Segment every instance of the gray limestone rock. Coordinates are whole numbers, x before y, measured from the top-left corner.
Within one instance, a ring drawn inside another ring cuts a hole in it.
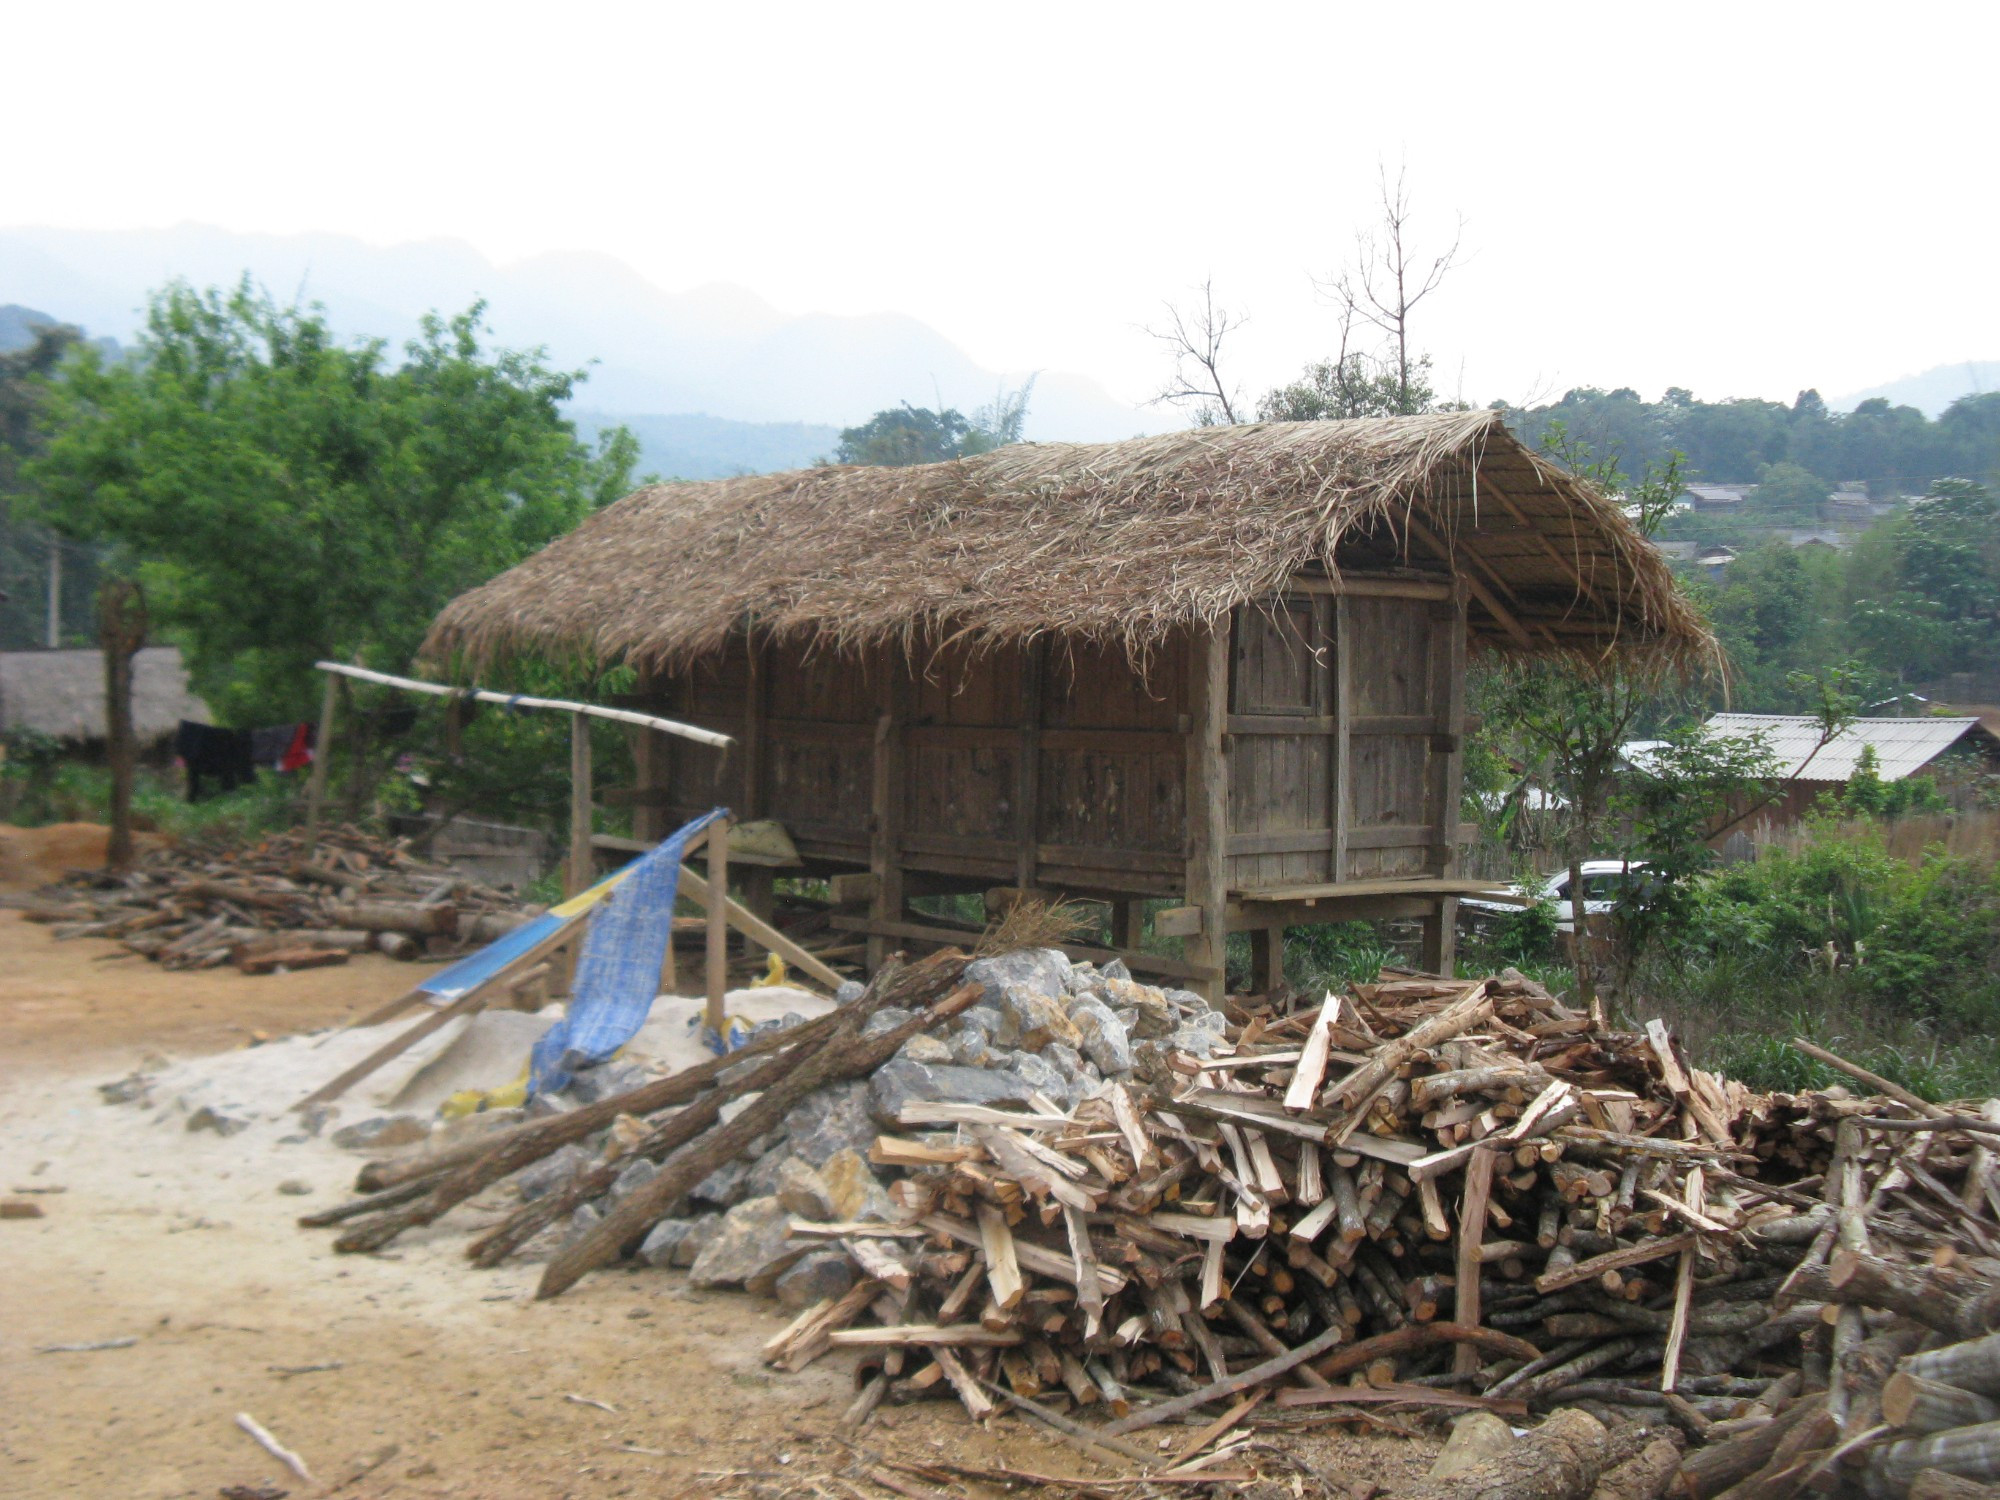
[[[692,1200],[727,1209],[743,1200],[748,1192],[747,1182],[753,1166],[738,1159],[725,1163],[713,1171],[691,1190],[689,1195]]]
[[[414,1115],[401,1114],[375,1117],[336,1130],[330,1138],[332,1144],[347,1149],[384,1149],[427,1140],[430,1131],[429,1122]],[[190,1128],[196,1128],[191,1119]]]
[[[1080,1098],[1086,1081],[1083,1074],[1084,1058],[1077,1050],[1061,1043],[1052,1043],[1040,1050],[1039,1057],[1057,1072],[1063,1080],[1065,1091],[1072,1100]]]
[[[1198,1058],[1207,1058],[1223,1040],[1219,1033],[1201,1027],[1189,1025],[1178,1028],[1166,1039],[1166,1045],[1172,1050],[1182,1052]]]
[[[865,992],[865,987],[861,982],[854,980],[845,980],[837,988],[833,997],[837,1005],[847,1005],[859,1000]]]
[[[1099,972],[1096,966],[1088,961],[1073,961],[1070,974],[1066,976],[1065,985],[1068,992],[1073,995],[1085,993],[1092,989],[1099,980]]]
[[[98,1086],[98,1092],[107,1104],[121,1104],[145,1101],[153,1081],[152,1077],[136,1072],[122,1079]]]
[[[280,1194],[295,1196],[309,1196],[313,1190],[311,1184],[301,1179],[287,1179],[279,1183],[277,1190]]]
[[[572,1212],[569,1222],[569,1240],[573,1242],[584,1235],[603,1219],[603,1212],[596,1202],[588,1202],[578,1205]]]
[[[745,1181],[745,1197],[774,1196],[778,1191],[780,1173],[786,1162],[796,1159],[788,1151],[775,1150],[763,1156],[753,1164]]]
[[[814,1304],[844,1295],[854,1284],[854,1265],[841,1250],[811,1250],[772,1284],[772,1288],[786,1312],[802,1312]]]
[[[997,1045],[1036,1051],[1054,1041],[1075,1046],[1080,1037],[1057,995],[1022,985],[1010,985],[1002,993],[996,1005],[1000,1015],[1000,1025],[993,1035]]]
[[[925,1064],[949,1063],[954,1060],[952,1048],[943,1040],[925,1033],[919,1033],[910,1037],[896,1055],[912,1061]]]
[[[671,1260],[673,1266],[681,1268],[691,1267],[700,1254],[719,1233],[722,1225],[722,1214],[700,1215],[688,1221],[690,1227],[674,1249]]]
[[[300,1112],[300,1123],[307,1136],[316,1137],[334,1120],[338,1117],[339,1109],[337,1105],[322,1102],[308,1107]]]
[[[829,1186],[812,1166],[795,1156],[786,1156],[778,1172],[779,1187],[775,1196],[792,1213],[800,1217],[818,1222],[828,1221],[836,1216]]]
[[[531,1201],[545,1196],[558,1189],[595,1160],[590,1152],[575,1144],[568,1144],[524,1168],[513,1179],[523,1201]]]
[[[653,1267],[666,1267],[674,1263],[674,1256],[682,1243],[700,1220],[668,1218],[659,1221],[647,1235],[635,1257],[644,1264]]]
[[[634,1063],[611,1061],[596,1067],[578,1071],[563,1091],[582,1104],[594,1103],[639,1087],[648,1081],[650,1076],[646,1069]]]
[[[614,1180],[608,1194],[613,1201],[619,1201],[633,1191],[643,1186],[657,1176],[660,1170],[657,1164],[641,1156],[629,1162]]]
[[[814,1247],[810,1243],[793,1240],[788,1234],[792,1213],[776,1196],[746,1200],[730,1209],[723,1217],[718,1232],[696,1258],[690,1272],[690,1283],[698,1287],[747,1286],[754,1289],[773,1280]]]
[[[1013,1073],[949,1065],[929,1065],[897,1058],[877,1070],[870,1083],[870,1106],[876,1120],[890,1126],[899,1125],[902,1106],[912,1101],[947,1101],[984,1104],[1026,1103],[1033,1087]],[[1034,1063],[1053,1077],[1053,1070],[1036,1058]]]
[[[893,1203],[861,1153],[847,1148],[829,1159],[818,1173],[827,1190],[834,1221],[850,1222],[874,1219],[886,1221],[895,1217]]]
[[[1082,1037],[1082,1053],[1106,1076],[1122,1076],[1130,1073],[1133,1062],[1130,1041],[1126,1028],[1109,1008],[1095,998],[1078,999],[1073,1007],[1071,1017]]]
[[[197,1109],[187,1117],[185,1129],[190,1132],[210,1130],[221,1136],[227,1137],[248,1128],[250,1121],[225,1113],[205,1104]]]
[[[872,1144],[878,1129],[870,1114],[870,1084],[859,1079],[850,1083],[836,1084],[807,1096],[787,1114],[785,1123],[792,1153],[815,1166],[821,1166],[837,1151],[849,1148],[864,1151]]]
[[[1066,955],[1055,949],[1026,949],[975,960],[964,971],[964,982],[979,984],[984,991],[983,1002],[997,1006],[1004,991],[1011,987],[1026,989],[1048,996],[1062,996],[1070,987],[1069,980],[1073,967]]]
[[[986,1065],[993,1057],[990,1033],[983,1027],[967,1023],[953,1033],[948,1042],[950,1061],[966,1067],[980,1067]]]
[[[1122,958],[1116,958],[1101,966],[1099,971],[1104,978],[1130,981],[1132,977],[1131,972]]]
[[[1018,1050],[1008,1058],[1005,1074],[989,1074],[985,1076],[994,1077],[1011,1075],[1026,1084],[1030,1090],[1041,1092],[1059,1105],[1068,1105],[1071,1094],[1069,1083],[1057,1069],[1039,1055]]]
[[[852,1288],[856,1279],[855,1270],[845,1254],[838,1250],[823,1249],[809,1252],[775,1279],[774,1288],[777,1299],[788,1311],[799,1312],[824,1300],[840,1297]]]
[[[1132,1039],[1156,1040],[1166,1037],[1180,1021],[1180,1016],[1160,990],[1130,980],[1107,977],[1102,986],[1109,1010],[1133,1012],[1134,1021],[1126,1027]]]
[[[863,1039],[878,1037],[893,1031],[912,1018],[914,1012],[896,1007],[886,1007],[873,1013],[864,1024],[860,1034]]]

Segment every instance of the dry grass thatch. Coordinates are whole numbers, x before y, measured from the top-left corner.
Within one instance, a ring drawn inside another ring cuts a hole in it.
[[[813,646],[842,648],[961,635],[990,643],[1052,635],[1119,643],[1138,656],[1176,629],[1213,622],[1307,568],[1456,567],[1472,584],[1474,625],[1499,644],[1588,655],[1640,649],[1682,662],[1711,654],[1712,641],[1659,559],[1610,500],[1522,446],[1493,413],[1473,413],[1199,429],[1105,445],[1022,444],[964,460],[907,468],[840,467],[641,489],[443,611],[424,646],[427,658],[481,667],[521,653],[672,669],[712,653],[746,628]]]
[[[67,741],[102,741],[106,735],[104,656],[95,648],[0,652],[0,733],[31,731]],[[172,736],[183,719],[209,722],[208,707],[191,690],[187,671],[178,646],[153,646],[140,649],[133,659],[132,703],[135,735],[142,744]]]

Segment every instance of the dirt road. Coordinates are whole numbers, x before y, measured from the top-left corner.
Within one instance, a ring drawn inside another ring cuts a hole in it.
[[[774,1302],[689,1289],[681,1272],[602,1273],[552,1304],[531,1301],[534,1265],[476,1273],[459,1259],[469,1218],[454,1217],[376,1257],[334,1257],[326,1234],[295,1228],[297,1213],[341,1198],[359,1160],[274,1119],[227,1138],[189,1130],[170,1100],[111,1106],[95,1090],[155,1053],[178,1057],[244,1047],[257,1038],[334,1023],[400,991],[413,971],[382,959],[290,976],[169,975],[90,940],[63,944],[4,911],[0,932],[0,1191],[39,1205],[44,1218],[0,1220],[0,1392],[0,1496],[214,1497],[224,1485],[276,1485],[296,1495],[427,1496],[529,1497],[813,1492],[810,1482],[856,1461],[829,1433],[849,1393],[851,1361],[829,1356],[799,1376],[775,1376],[758,1363],[759,1345],[785,1321]],[[1093,1473],[1089,1461],[1007,1422],[988,1434],[972,1428],[954,1405],[885,1409],[860,1440],[867,1452],[1004,1460],[1045,1473]],[[1386,1480],[1421,1470],[1421,1453],[1392,1441],[1344,1448],[1342,1464]],[[253,1416],[310,1464],[318,1486],[297,1483],[232,1424],[239,1411]],[[91,1352],[35,1352],[48,1346],[136,1339],[134,1345]]]

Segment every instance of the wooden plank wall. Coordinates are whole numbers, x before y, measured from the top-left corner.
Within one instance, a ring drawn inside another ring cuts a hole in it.
[[[1182,891],[1187,853],[1183,732],[1187,717],[1186,646],[1177,640],[1154,652],[1141,676],[1117,646],[942,648],[909,664],[767,646],[760,661],[757,715],[744,712],[752,675],[740,644],[723,660],[652,686],[647,699],[687,720],[740,737],[726,767],[719,752],[658,738],[642,764],[665,805],[661,827],[725,800],[784,822],[807,859],[870,865],[878,724],[889,674],[901,705],[891,730],[901,763],[893,782],[895,837],[905,868],[988,883],[1175,897]],[[743,782],[745,753],[754,757],[754,787]]]
[[[1456,740],[1463,718],[1463,604],[1449,599],[1320,594],[1289,594],[1279,605],[1245,608],[1235,620],[1231,693],[1229,883],[1232,890],[1446,873],[1456,824]]]

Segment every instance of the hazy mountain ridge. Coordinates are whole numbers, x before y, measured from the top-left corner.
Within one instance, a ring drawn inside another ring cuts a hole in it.
[[[0,230],[0,294],[121,339],[137,329],[147,292],[177,275],[198,285],[232,284],[246,271],[276,298],[320,302],[341,332],[403,341],[426,311],[454,311],[484,297],[495,336],[504,345],[545,347],[556,364],[590,368],[578,405],[597,411],[710,414],[734,422],[849,426],[902,401],[976,409],[1025,373],[987,371],[936,329],[903,314],[786,314],[743,287],[719,284],[668,293],[613,256],[565,251],[498,267],[461,242],[439,240],[379,248],[341,234],[253,235],[185,224],[165,231]],[[1105,440],[1160,426],[1079,373],[1047,372],[1038,381],[1027,433],[1040,440]]]
[[[1934,418],[1954,401],[1966,395],[1983,393],[2000,389],[2000,361],[1963,361],[1938,366],[1829,401],[1834,410],[1851,410],[1865,399],[1885,398],[1895,405],[1913,406]]]

